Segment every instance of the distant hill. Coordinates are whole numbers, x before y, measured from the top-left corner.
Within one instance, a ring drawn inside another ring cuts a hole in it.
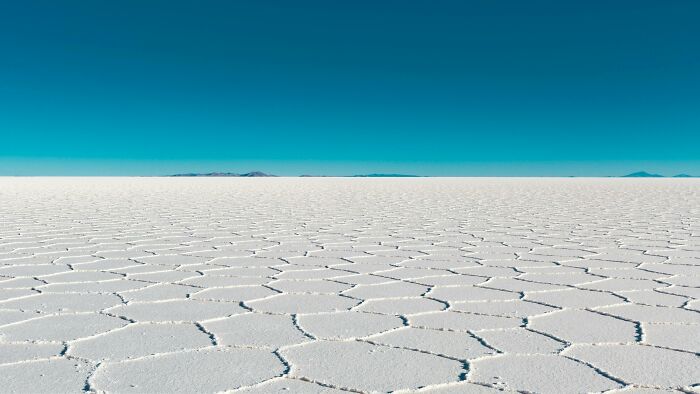
[[[672,177],[676,178],[693,178],[694,176],[686,174],[679,174]]]
[[[375,174],[355,175],[350,176],[352,177],[420,177],[417,175],[397,174],[389,174],[373,173]]]
[[[630,178],[658,178],[663,177],[663,175],[657,174],[653,174],[643,171],[638,171],[640,172],[636,172],[626,175],[625,175],[621,177]]]
[[[170,176],[174,177],[274,177],[275,175],[268,174],[258,171],[252,171],[254,172],[242,173],[217,172],[205,173],[192,173],[176,174]]]

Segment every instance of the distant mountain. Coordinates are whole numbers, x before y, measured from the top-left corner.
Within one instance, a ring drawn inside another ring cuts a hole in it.
[[[693,178],[693,176],[692,175],[684,174],[679,174],[672,177],[677,178]]]
[[[417,175],[397,174],[389,174],[373,173],[375,174],[355,175],[350,176],[352,177],[420,177]]]
[[[258,171],[254,171],[252,172],[244,173],[238,174],[240,173],[219,172],[203,173],[190,173],[178,174],[170,175],[173,177],[274,177],[275,175],[268,174]]]
[[[663,175],[657,174],[652,174],[644,171],[640,171],[638,172],[637,172],[622,176],[622,177],[629,178],[658,178],[663,177]]]
[[[275,177],[276,175],[269,174],[258,171],[254,171],[248,173],[240,174],[241,177]]]

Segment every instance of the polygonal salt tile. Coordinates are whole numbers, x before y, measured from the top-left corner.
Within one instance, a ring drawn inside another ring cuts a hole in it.
[[[333,268],[346,271],[353,273],[376,273],[390,270],[395,268],[394,266],[387,264],[361,264],[346,262],[348,263],[342,264],[333,265]]]
[[[656,249],[649,253],[656,256],[673,257],[681,257],[686,258],[697,259],[698,257],[696,251],[679,249],[674,249],[664,250]]]
[[[38,278],[45,281],[50,284],[84,282],[84,283],[104,281],[119,279],[123,279],[125,275],[107,272],[85,271],[70,271],[48,275],[38,277]]]
[[[111,331],[105,334],[73,342],[69,345],[68,354],[74,356],[95,361],[111,360],[111,361],[137,358],[153,354],[194,349],[211,346],[212,342],[208,335],[201,331],[194,324],[132,324],[123,328]]]
[[[164,283],[166,284],[158,284],[136,290],[124,291],[119,293],[126,301],[131,302],[162,301],[166,300],[183,299],[187,298],[188,294],[201,290],[196,287]]]
[[[693,300],[688,302],[684,309],[700,312],[700,300]]]
[[[173,300],[157,302],[130,303],[127,305],[112,308],[107,312],[120,316],[124,316],[139,322],[178,321],[192,322],[234,315],[245,312],[245,310],[235,303],[216,302],[186,299],[187,300]]]
[[[110,271],[112,272],[129,275],[136,274],[149,273],[166,272],[172,272],[174,267],[171,266],[157,265],[138,263],[138,265],[115,269]]]
[[[700,287],[692,288],[688,287],[676,286],[669,286],[671,287],[666,287],[662,289],[656,290],[664,293],[682,296],[691,298],[700,299]]]
[[[206,274],[201,276],[184,280],[180,282],[180,284],[205,288],[246,286],[251,285],[260,285],[265,284],[273,280],[272,278],[258,277],[243,277],[217,276],[210,276]]]
[[[377,275],[397,280],[410,280],[418,278],[422,278],[434,276],[445,275],[448,271],[438,270],[414,268],[399,267],[401,268],[390,267],[391,269],[380,270],[380,271],[374,273]]]
[[[58,264],[35,264],[32,265],[0,266],[0,276],[13,277],[34,277],[53,274],[70,271],[69,266]]]
[[[33,254],[34,251],[28,248],[24,248],[20,247],[9,255],[12,256],[28,255],[26,257],[12,258],[3,258],[0,262],[1,264],[8,265],[28,266],[36,264],[37,265],[45,265],[50,264],[61,255],[45,254]],[[41,252],[41,248],[36,248],[35,251]]]
[[[504,391],[483,385],[463,381],[460,382],[436,385],[426,387],[417,391],[417,393],[440,394],[460,394],[464,393],[475,394],[493,394],[504,393]]]
[[[670,275],[641,270],[636,268],[618,268],[614,269],[606,268],[591,268],[588,272],[608,278],[623,279],[657,279],[662,280]]]
[[[43,314],[33,311],[9,310],[0,310],[0,326],[6,325],[39,317],[44,316]]]
[[[323,250],[319,250],[311,251],[307,254],[310,256],[317,257],[334,257],[351,259],[354,257],[368,257],[369,255],[365,253],[360,251],[344,250],[331,250],[325,249]]]
[[[0,288],[0,301],[12,300],[13,299],[20,298],[32,295],[39,294],[39,291],[35,290],[27,289],[4,289]]]
[[[273,269],[277,271],[277,273],[290,272],[300,272],[304,273],[311,272],[316,272],[327,271],[321,268],[308,268],[310,267],[292,265],[285,262],[285,263],[274,267]],[[343,270],[341,271],[347,274],[351,273]],[[331,270],[331,272],[335,272],[337,270]]]
[[[700,276],[700,266],[682,265],[669,264],[659,263],[646,263],[639,266],[638,268],[655,272],[671,275]]]
[[[134,260],[143,263],[157,265],[161,265],[176,266],[192,264],[198,264],[206,262],[209,258],[205,257],[201,257],[185,255],[157,255],[153,256],[134,257]]]
[[[700,353],[700,335],[697,334],[700,330],[700,326],[696,325],[682,324],[643,324],[642,330],[643,334],[643,342],[648,344],[682,350],[696,353]]]
[[[682,391],[673,389],[649,388],[641,387],[633,385],[625,388],[613,390],[605,393],[614,394],[664,394],[673,393],[678,394],[683,393]]]
[[[289,279],[302,280],[325,279],[337,278],[338,277],[347,275],[351,272],[346,271],[329,269],[316,269],[312,270],[302,270],[286,271],[275,275],[275,279]]]
[[[590,364],[626,382],[633,382],[640,385],[667,387],[679,387],[697,384],[698,371],[700,370],[700,361],[696,355],[682,352],[635,344],[626,345],[607,345],[593,346],[579,345],[570,347],[563,352],[564,355],[578,359]]]
[[[277,280],[267,284],[271,287],[285,293],[318,293],[335,294],[351,288],[351,285],[328,280],[306,280],[302,281],[296,280]]]
[[[358,274],[356,275],[351,275],[343,276],[333,279],[336,281],[353,285],[369,285],[373,284],[390,283],[395,281],[393,279],[374,275],[362,274]]]
[[[280,375],[284,372],[285,368],[280,359],[269,351],[257,349],[212,348],[214,349],[173,353],[114,363],[104,363],[91,379],[91,386],[97,391],[138,393],[151,392],[180,392],[184,393],[201,392],[218,392],[256,384]]]
[[[306,256],[302,257],[296,257],[286,258],[285,260],[291,264],[296,265],[314,267],[322,267],[348,264],[348,260],[344,260],[339,258],[329,257],[309,257]]]
[[[171,270],[171,271],[156,272],[127,274],[127,278],[133,280],[143,281],[156,283],[171,282],[176,282],[184,280],[201,276],[201,274],[196,272],[178,271]]]
[[[565,344],[549,337],[523,328],[513,328],[515,329],[497,330],[483,330],[478,332],[477,336],[483,339],[489,345],[507,354],[514,353],[528,354],[539,353],[557,353],[565,347]]]
[[[73,264],[74,269],[84,271],[113,271],[117,269],[131,267],[135,266],[139,266],[142,264],[132,260],[122,259],[101,259],[88,262]]]
[[[52,356],[58,356],[63,351],[64,346],[60,344],[49,344],[27,343],[0,343],[0,364],[13,363],[22,361],[26,361],[51,357]]]
[[[0,302],[0,308],[7,309],[33,310],[46,313],[65,312],[86,312],[99,311],[113,306],[122,304],[122,300],[117,296],[109,294],[88,294],[66,293],[44,293],[17,299]]]
[[[392,249],[388,250],[377,250],[370,252],[374,255],[382,258],[387,257],[399,257],[404,259],[414,257],[425,256],[426,254],[422,252],[413,250],[401,249]],[[355,260],[359,260],[360,263],[364,259],[371,259],[371,257],[361,257],[359,258],[355,258]],[[397,259],[391,259],[392,263],[396,263]]]
[[[625,319],[649,323],[685,323],[700,324],[700,313],[688,310],[676,308],[627,304],[608,307],[600,307],[595,309],[599,311],[608,314],[621,317]]]
[[[59,264],[68,264],[75,265],[92,262],[101,260],[91,255],[77,255],[71,256],[60,257],[53,262]]]
[[[478,267],[472,267],[455,269],[454,271],[463,274],[477,276],[486,278],[507,277],[512,277],[520,275],[521,273],[512,268],[506,267],[480,266]]]
[[[637,291],[617,292],[617,294],[627,299],[633,303],[650,305],[655,306],[682,307],[688,300],[688,298],[670,294],[663,293],[653,290],[641,290]]]
[[[31,278],[15,278],[11,279],[5,278],[0,278],[0,288],[5,289],[27,289],[32,288],[46,284],[45,282],[37,279]]]
[[[476,314],[454,312],[450,311],[428,313],[409,317],[409,324],[414,327],[420,327],[438,329],[456,330],[460,331],[490,329],[501,329],[519,327],[524,322],[520,319],[505,317],[480,315]]]
[[[586,258],[588,259],[573,261],[567,261],[566,264],[567,266],[580,268],[587,269],[627,269],[634,268],[638,265],[636,263],[622,262],[596,259],[592,258]]]
[[[176,243],[171,243],[157,242],[157,240],[138,240],[133,243],[139,245],[129,249],[135,251],[140,251],[146,253],[152,254],[173,252],[174,251],[178,251],[182,246]]]
[[[454,270],[462,268],[476,267],[480,266],[474,260],[456,257],[455,259],[446,259],[442,256],[434,259],[424,258],[407,260],[400,263],[400,266],[410,268],[421,268],[441,270]]]
[[[407,282],[394,282],[392,283],[387,283],[371,285],[359,285],[343,293],[343,294],[360,299],[372,299],[398,297],[413,297],[420,296],[428,291],[429,287]]]
[[[453,286],[449,287],[433,287],[427,296],[438,299],[452,302],[453,301],[484,301],[507,300],[519,299],[519,294],[512,292],[472,286]]]
[[[376,255],[373,256],[367,256],[348,258],[348,260],[358,264],[398,264],[408,259],[411,256],[393,256],[389,255],[383,256],[377,255],[379,253],[383,253],[379,250],[374,250],[369,252]],[[408,255],[420,255],[420,253],[409,252]],[[395,249],[392,253],[404,254]]]
[[[581,272],[573,272],[569,273],[525,273],[517,278],[528,281],[560,285],[574,285],[587,283],[605,279],[600,277]]]
[[[288,313],[290,314],[301,313],[332,312],[332,311],[347,310],[357,305],[360,301],[348,297],[326,294],[280,294],[264,299],[248,302],[245,304],[256,311],[275,313]]]
[[[548,292],[528,293],[525,296],[525,300],[538,302],[563,308],[586,308],[627,303],[624,299],[618,296],[605,292],[587,290],[573,289],[557,290]]]
[[[328,387],[325,387],[311,382],[303,381],[298,379],[280,378],[276,378],[252,387],[244,388],[234,391],[237,393],[254,393],[261,394],[280,393],[284,394],[293,393],[324,394],[342,394],[348,392]]]
[[[84,391],[85,382],[91,370],[91,366],[83,361],[55,358],[48,360],[40,360],[0,366],[0,386],[3,392],[12,393],[25,393],[29,392],[40,393],[71,393]]]
[[[547,267],[522,267],[517,270],[524,272],[525,274],[518,276],[527,280],[529,274],[533,276],[533,277],[537,277],[541,275],[546,275],[545,278],[553,275],[562,274],[567,274],[566,277],[570,274],[576,274],[585,273],[585,269],[579,268],[577,267],[559,266]],[[603,279],[599,277],[595,279],[597,280]]]
[[[591,256],[596,254],[596,252],[579,249],[558,247],[551,248],[534,248],[530,255],[536,254],[537,255],[549,256],[566,257],[582,257]]]
[[[101,314],[89,313],[84,314],[70,314],[52,315],[21,322],[0,328],[0,337],[7,341],[67,341],[98,334],[128,325],[128,322],[122,319]]]
[[[137,251],[121,250],[96,250],[100,246],[96,244],[92,250],[95,250],[94,256],[102,258],[111,259],[139,259],[142,257],[146,257],[146,253],[136,250]]]
[[[311,343],[284,349],[281,355],[293,365],[289,375],[342,388],[358,390],[387,392],[405,389],[416,389],[427,385],[457,381],[465,369],[461,362],[419,352],[369,344],[355,341],[349,342],[338,342],[316,341]],[[400,367],[390,369],[389,374],[386,367],[395,365],[400,359]]]
[[[543,393],[582,392],[598,392],[621,387],[620,384],[599,374],[593,369],[581,363],[556,355],[512,355],[502,355],[479,359],[472,361],[469,381],[491,384],[503,389]]]
[[[328,339],[344,339],[357,338],[379,333],[403,326],[403,321],[400,317],[377,314],[352,311],[344,311],[343,312],[312,314],[302,314],[297,316],[299,326],[314,337]]]
[[[259,267],[263,269],[269,269],[266,267],[270,267],[285,264],[285,262],[276,258],[256,257],[252,257],[221,257],[210,260],[209,263],[219,265],[231,267],[237,267],[241,268],[246,267],[246,268]]]
[[[518,259],[509,258],[486,260],[479,262],[485,266],[509,268],[520,270],[526,268],[536,268],[555,267],[559,265],[550,258],[541,255],[542,261],[533,259],[534,254],[526,259],[516,258]]]
[[[491,252],[485,251],[479,252],[469,252],[465,255],[466,257],[480,260],[484,264],[488,264],[492,261],[503,261],[501,260],[510,261],[514,261],[517,257],[516,253],[509,252],[501,252],[495,251]]]
[[[464,332],[460,332],[406,327],[389,332],[372,336],[365,340],[375,343],[384,344],[392,346],[423,351],[430,353],[454,358],[462,360],[470,359],[494,353],[496,352],[484,346],[475,338]]]
[[[253,253],[251,251],[231,249],[218,249],[216,250],[187,251],[188,255],[197,257],[216,258],[220,258],[227,259],[231,258],[248,257],[252,257]]]
[[[305,342],[309,340],[300,330],[295,327],[292,317],[281,315],[272,315],[253,313],[249,313],[218,320],[203,323],[204,328],[212,333],[220,345],[224,345],[277,348],[283,346]]]
[[[597,250],[598,254],[594,257],[602,259],[621,261],[629,261],[633,263],[641,263],[645,261],[664,261],[665,257],[654,256],[655,253],[643,253],[647,249],[657,249],[659,248],[651,246],[655,243],[645,243],[643,244],[638,241],[630,244],[622,248],[614,248],[614,247]]]
[[[387,314],[394,315],[401,315],[445,310],[447,306],[445,303],[426,298],[415,297],[413,298],[381,299],[374,299],[365,301],[355,309],[361,311]]]
[[[243,277],[267,277],[279,273],[279,271],[268,267],[229,267],[213,266],[206,269],[199,268],[198,270],[203,271],[206,276],[220,276]],[[182,267],[186,269],[190,267]]]
[[[594,343],[617,342],[635,342],[637,335],[636,327],[634,323],[584,310],[562,310],[531,318],[527,327],[549,334],[571,343]]]
[[[659,281],[665,284],[675,285],[679,286],[696,287],[700,281],[700,277],[694,276],[674,276],[674,277],[659,279]]]
[[[244,286],[221,288],[215,288],[203,290],[192,294],[191,298],[193,299],[208,300],[238,302],[263,298],[277,294],[281,292],[270,289],[269,287],[253,285],[255,286]]]
[[[565,289],[566,287],[559,285],[527,281],[516,278],[494,278],[484,283],[483,286],[496,289],[513,292],[538,292]]]
[[[650,280],[646,279],[620,279],[615,278],[611,279],[608,279],[588,284],[578,286],[585,289],[608,291],[619,291],[642,290],[651,290],[653,289],[667,287],[668,285]]]
[[[507,301],[496,301],[490,302],[486,301],[478,302],[455,302],[451,304],[451,310],[457,311],[488,315],[514,317],[525,318],[553,311],[555,308],[531,302],[520,300],[511,300]]]
[[[126,280],[109,280],[109,281],[85,283],[84,282],[68,283],[51,284],[35,287],[43,293],[102,293],[106,294],[132,290],[147,287],[150,283]]]
[[[434,276],[426,278],[417,278],[412,280],[413,282],[429,286],[469,286],[477,284],[483,284],[486,280],[485,278],[473,276],[459,274],[459,275],[452,274],[447,276]]]
[[[269,249],[262,251],[256,251],[252,258],[278,259],[283,258],[298,257],[305,256],[307,252],[306,251],[289,251],[281,250]],[[265,265],[270,265],[269,263]]]

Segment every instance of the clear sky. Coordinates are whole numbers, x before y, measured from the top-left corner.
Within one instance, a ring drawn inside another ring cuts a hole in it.
[[[700,173],[700,0],[584,0],[336,1],[200,0],[42,1],[0,1],[0,175],[150,175],[197,171],[264,171],[282,175],[393,172],[427,175],[617,175],[640,170],[669,174]]]

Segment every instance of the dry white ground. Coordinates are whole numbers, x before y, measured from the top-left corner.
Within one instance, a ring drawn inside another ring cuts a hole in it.
[[[358,391],[362,392],[411,391],[443,393],[518,391],[551,393],[691,391],[700,389],[700,181],[691,179],[346,179],[0,178],[0,392],[207,392],[233,390],[249,393]]]

